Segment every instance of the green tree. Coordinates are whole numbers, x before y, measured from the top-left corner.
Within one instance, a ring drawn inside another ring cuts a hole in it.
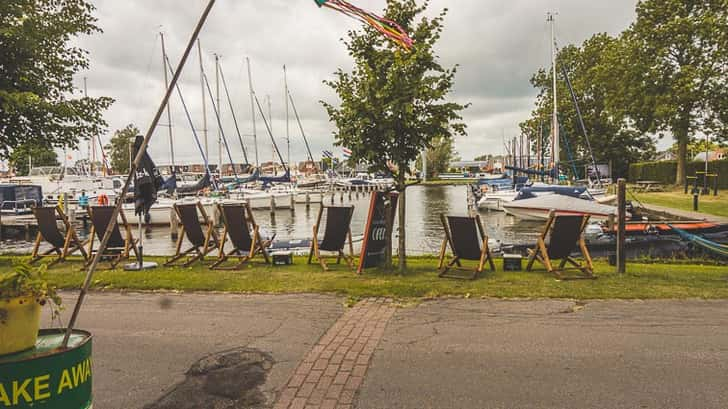
[[[436,177],[438,174],[447,172],[449,168],[450,163],[459,159],[454,147],[453,139],[449,137],[435,137],[432,142],[431,147],[426,152],[428,177]],[[415,168],[422,170],[422,155],[420,155],[417,160]]]
[[[591,164],[591,159],[587,142],[579,121],[575,104],[561,69],[566,71],[576,95],[595,159],[599,163],[611,163],[615,176],[626,176],[630,163],[650,158],[654,154],[655,144],[650,136],[631,125],[625,113],[611,108],[607,102],[611,91],[610,85],[615,79],[606,77],[612,70],[603,56],[613,47],[618,40],[606,34],[599,33],[587,40],[580,46],[569,45],[560,50],[557,55],[557,99],[559,110],[561,139],[566,141],[561,143],[561,159],[568,158],[570,153],[579,165]],[[521,129],[526,135],[530,135],[533,142],[533,152],[537,151],[537,139],[541,136],[541,147],[544,153],[550,152],[550,143],[549,139],[553,101],[553,92],[552,69],[542,67],[531,79],[532,85],[539,90],[535,109],[528,120],[520,124]]]
[[[334,133],[336,144],[351,149],[353,159],[377,171],[386,171],[388,162],[395,165],[395,187],[399,194],[399,271],[406,271],[405,227],[405,211],[406,173],[410,164],[416,160],[423,147],[432,148],[435,138],[451,138],[453,134],[466,135],[465,126],[461,121],[460,111],[466,107],[446,100],[453,85],[456,68],[447,69],[440,64],[433,48],[440,38],[446,9],[434,18],[421,17],[429,3],[418,6],[414,0],[388,0],[385,16],[401,25],[412,37],[414,44],[410,50],[404,50],[368,26],[361,31],[350,31],[344,43],[354,61],[353,72],[336,71],[334,80],[325,82],[336,92],[340,100],[339,106],[323,102],[331,121],[338,127]]]
[[[9,157],[10,165],[14,168],[17,175],[21,176],[25,176],[29,174],[29,167],[32,161],[32,167],[47,166],[59,166],[57,154],[49,145],[25,144],[13,150]]]
[[[106,150],[110,159],[112,169],[115,174],[127,174],[129,170],[130,154],[130,150],[136,136],[140,134],[140,130],[133,124],[129,124],[124,128],[116,131],[111,139],[109,144],[105,146],[105,151]]]
[[[709,132],[725,137],[725,118],[728,57],[725,50],[728,45],[728,5],[725,0],[643,0],[636,5],[637,19],[622,35],[622,41],[609,54],[611,73],[617,80],[612,82],[615,92],[611,93],[610,105],[625,112],[640,130],[658,133],[671,133],[678,145],[678,161],[676,183],[683,184],[686,176],[687,147],[692,137],[701,132]]]
[[[102,132],[106,125],[101,113],[113,102],[110,98],[82,98],[73,87],[73,76],[80,71],[89,67],[86,51],[72,45],[76,37],[83,34],[88,35],[101,31],[95,24],[96,20],[91,14],[95,7],[83,0],[2,0],[0,4],[0,114],[0,158],[9,156],[11,151],[28,143],[53,147],[75,148],[80,140],[87,139]]]

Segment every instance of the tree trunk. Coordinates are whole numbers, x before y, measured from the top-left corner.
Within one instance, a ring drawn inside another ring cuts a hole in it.
[[[392,237],[393,223],[394,217],[391,202],[392,201],[388,198],[385,205],[386,230],[385,235],[385,258],[383,267],[385,271],[389,271],[393,268],[392,261]]]
[[[686,171],[687,157],[688,133],[688,129],[681,129],[676,131],[675,135],[678,143],[677,164],[676,185],[684,185],[687,176]]]
[[[407,268],[406,255],[406,237],[405,233],[406,219],[406,183],[405,174],[406,164],[399,164],[398,187],[399,194],[398,203],[399,228],[398,251],[398,269],[400,274],[404,274]]]

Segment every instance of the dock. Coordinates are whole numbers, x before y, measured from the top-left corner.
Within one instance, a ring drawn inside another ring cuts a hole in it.
[[[642,203],[641,207],[651,213],[659,215],[670,219],[697,220],[715,223],[728,224],[728,218],[714,215],[696,212],[677,209],[651,204]]]

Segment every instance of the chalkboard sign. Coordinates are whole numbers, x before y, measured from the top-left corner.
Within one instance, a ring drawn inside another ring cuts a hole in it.
[[[391,223],[396,213],[398,194],[394,192],[373,192],[368,215],[367,223],[365,227],[364,236],[357,273],[361,274],[363,269],[371,268],[380,266],[384,262],[387,239],[386,234],[387,219],[386,221],[385,202],[387,199],[391,201]]]

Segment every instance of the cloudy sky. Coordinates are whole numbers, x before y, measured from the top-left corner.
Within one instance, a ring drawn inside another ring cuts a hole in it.
[[[597,32],[619,33],[633,20],[636,0],[514,0],[506,2],[475,0],[432,0],[429,15],[449,7],[444,34],[437,51],[445,66],[460,65],[451,99],[472,105],[464,114],[469,136],[456,139],[456,148],[465,160],[483,153],[501,153],[503,135],[515,136],[518,123],[528,117],[536,95],[528,80],[538,68],[549,64],[549,28],[545,20],[547,11],[557,11],[557,40],[560,44],[579,43]],[[336,96],[322,83],[339,67],[349,69],[352,63],[340,41],[348,29],[359,27],[359,23],[327,9],[318,9],[311,0],[218,0],[201,35],[204,65],[214,91],[214,54],[220,55],[237,117],[250,158],[254,162],[251,115],[245,58],[250,58],[255,90],[267,111],[266,95],[270,94],[273,132],[285,155],[286,134],[283,65],[288,67],[288,83],[316,157],[324,149],[332,149],[332,127],[319,100],[336,102]],[[91,68],[77,77],[79,88],[87,76],[89,96],[111,96],[117,101],[105,115],[112,131],[132,122],[146,131],[165,90],[159,33],[164,32],[169,56],[175,65],[207,0],[94,0],[98,23],[105,33],[81,39],[80,44],[90,52]],[[172,100],[174,147],[178,163],[202,161],[177,95]],[[202,129],[201,91],[197,53],[184,70],[181,86],[196,129]],[[234,159],[239,162],[242,154],[227,103],[223,99],[222,122]],[[165,164],[170,158],[167,128],[159,127],[155,133],[150,150],[156,160]],[[297,124],[291,114],[290,130],[292,160],[304,160],[306,153]],[[214,164],[218,159],[216,119],[208,101],[209,154]],[[258,116],[258,149],[261,162],[272,157],[271,143]],[[357,0],[357,6],[378,11],[384,7],[385,0]],[[86,156],[85,146],[76,156]]]

